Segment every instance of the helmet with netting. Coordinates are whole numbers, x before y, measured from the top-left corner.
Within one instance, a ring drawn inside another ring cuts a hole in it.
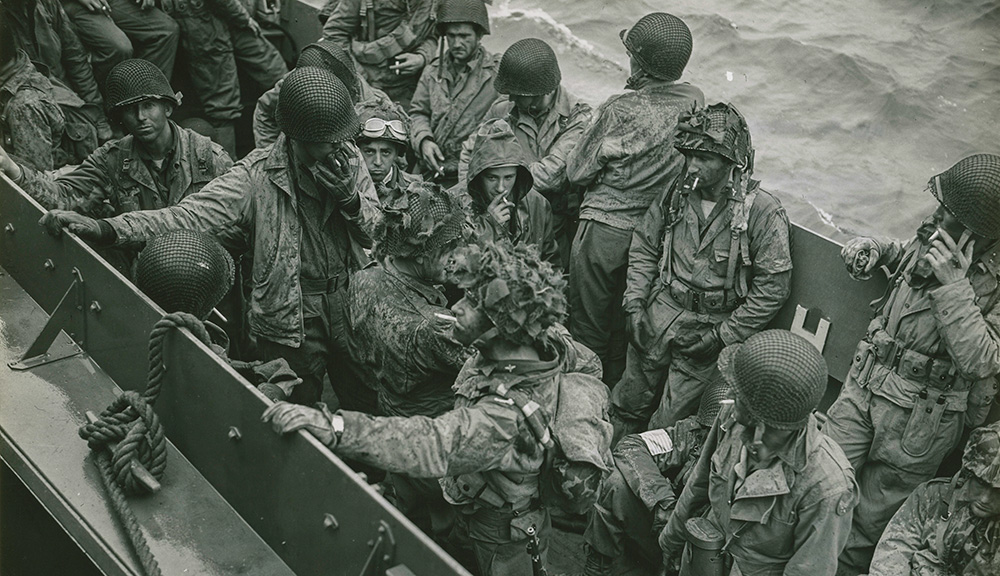
[[[963,159],[944,172],[932,178],[927,186],[934,195],[964,226],[977,235],[990,239],[1000,238],[1000,156],[993,154],[977,154]]]
[[[479,28],[482,34],[490,34],[490,27],[488,13],[483,0],[443,0],[439,7],[437,15],[437,25],[439,33],[444,34],[448,24],[457,23],[469,23]]]
[[[408,114],[397,104],[391,100],[381,99],[371,99],[355,106],[363,130],[355,140],[359,143],[374,140],[388,140],[402,147],[402,154],[409,147],[409,135],[411,131],[411,120]],[[391,122],[400,124],[404,130],[401,134],[393,127],[382,125],[382,134],[378,136],[371,135],[367,128],[366,123],[375,117],[387,123]]]
[[[503,53],[494,82],[494,86],[498,93],[516,96],[540,96],[552,93],[559,87],[561,80],[561,73],[555,53],[546,42],[535,38],[525,38],[513,44]]]
[[[353,139],[360,131],[361,126],[347,87],[337,76],[328,70],[316,67],[294,68],[286,77],[281,88],[275,117],[282,131],[288,138],[313,143],[338,143]]]
[[[155,237],[148,242],[138,257],[136,268],[136,286],[167,312],[186,312],[204,320],[234,284],[235,267],[232,258],[215,238],[205,233],[189,230],[175,230]]]
[[[665,13],[652,13],[642,17],[631,29],[620,31],[620,36],[625,46],[646,73],[658,79],[672,81],[680,78],[692,52],[692,35],[686,24],[675,16]]]
[[[996,422],[973,430],[966,445],[962,459],[962,465],[963,469],[994,488],[1000,488],[1000,422]]]
[[[123,107],[146,100],[155,99],[164,100],[176,106],[180,104],[180,95],[173,90],[168,80],[162,71],[150,62],[142,59],[127,59],[114,66],[108,75],[105,84],[106,92],[105,101],[110,114],[113,115]]]
[[[375,230],[375,255],[380,259],[389,256],[413,258],[452,247],[460,241],[463,235],[465,213],[457,198],[442,189],[439,185],[428,182],[412,182],[406,190],[386,199],[383,205],[383,217]]]
[[[717,154],[736,164],[744,172],[752,171],[752,158],[753,150],[748,126],[744,117],[731,103],[716,103],[702,109],[683,115],[679,119],[675,134],[675,147],[683,152],[688,151],[705,151]]]
[[[335,74],[347,87],[352,99],[356,104],[360,99],[361,91],[359,79],[352,58],[340,45],[333,41],[324,39],[308,45],[302,49],[296,63],[296,67],[316,67],[328,70]]]
[[[707,386],[703,393],[700,402],[696,418],[699,424],[706,427],[710,427],[713,423],[721,409],[723,401],[732,401],[733,397],[732,388],[725,378],[719,378]]]
[[[754,421],[780,430],[794,430],[804,427],[824,394],[827,385],[828,371],[824,358],[814,346],[802,337],[785,330],[766,330],[749,337],[744,343],[728,346],[719,356],[718,365],[723,375],[732,387],[741,408],[747,411]]]
[[[453,282],[465,291],[465,297],[491,320],[501,339],[520,345],[533,345],[542,341],[546,328],[565,319],[567,312],[567,302],[564,294],[565,280],[550,264],[542,259],[536,247],[530,244],[513,245],[506,241],[476,243],[457,251],[449,272]]]

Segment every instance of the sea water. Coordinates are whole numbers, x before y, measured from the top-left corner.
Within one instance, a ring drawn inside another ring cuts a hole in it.
[[[730,101],[747,117],[756,151],[756,177],[781,199],[793,221],[840,241],[852,235],[877,232],[902,238],[911,237],[922,216],[934,208],[935,201],[925,190],[928,179],[967,155],[979,152],[1000,153],[1000,0],[657,0],[495,0],[490,8],[493,33],[484,40],[488,49],[499,52],[518,39],[537,36],[552,45],[559,57],[564,83],[573,94],[595,106],[624,89],[629,63],[618,34],[648,12],[665,10],[686,21],[694,37],[693,54],[682,79],[703,89],[707,102]]]

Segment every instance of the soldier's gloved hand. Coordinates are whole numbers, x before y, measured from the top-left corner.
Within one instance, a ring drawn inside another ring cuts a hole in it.
[[[841,250],[841,256],[851,277],[856,280],[865,280],[870,279],[874,270],[878,267],[882,252],[882,248],[875,239],[866,237],[857,237],[848,241]]]
[[[640,307],[632,310],[628,312],[626,327],[627,335],[629,339],[629,343],[641,354],[645,354],[646,350],[647,331],[646,326],[647,315],[644,309]]]
[[[331,194],[337,204],[342,210],[350,208],[352,204],[360,202],[355,187],[356,172],[350,164],[346,147],[340,146],[332,152],[322,161],[316,164],[315,175],[319,186]]]
[[[270,382],[265,382],[257,386],[257,389],[269,399],[273,402],[282,402],[287,400],[287,397],[283,390],[278,386]]]
[[[286,434],[303,429],[309,432],[324,444],[332,449],[336,447],[338,440],[332,422],[333,416],[323,403],[319,403],[320,409],[286,402],[277,402],[263,412],[261,419],[266,423],[270,422],[274,431],[279,434]]]
[[[67,228],[82,239],[100,243],[106,242],[110,239],[98,220],[71,211],[61,210],[51,210],[42,216],[39,222],[52,236],[60,237],[63,228]]]
[[[695,359],[702,360],[710,359],[717,355],[723,349],[723,343],[716,326],[702,332],[696,340],[690,337],[686,334],[679,335],[675,339],[675,344],[679,344],[676,350],[678,353]]]

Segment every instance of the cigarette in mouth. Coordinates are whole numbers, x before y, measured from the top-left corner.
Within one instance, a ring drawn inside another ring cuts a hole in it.
[[[434,315],[438,318],[444,320],[452,322],[457,322],[457,318],[453,316],[445,314],[439,313],[435,313]]]

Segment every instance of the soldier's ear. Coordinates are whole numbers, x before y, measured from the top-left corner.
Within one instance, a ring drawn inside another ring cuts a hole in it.
[[[172,104],[167,104],[165,112],[166,117],[169,118],[171,117],[174,110],[174,105]]]

